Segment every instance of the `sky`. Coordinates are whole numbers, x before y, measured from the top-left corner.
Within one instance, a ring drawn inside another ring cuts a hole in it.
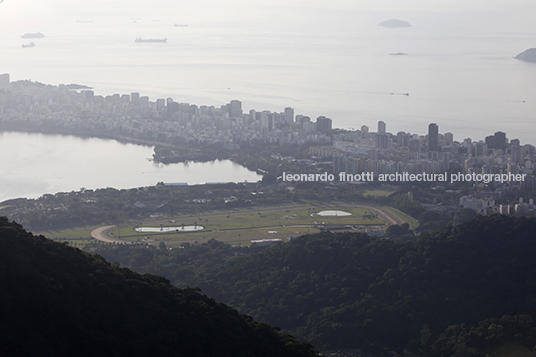
[[[4,0],[0,5],[0,32],[12,35],[28,32],[47,31],[50,27],[81,20],[108,23],[112,26],[117,21],[118,15],[126,21],[138,18],[151,21],[155,19],[172,23],[187,23],[191,25],[206,23],[231,22],[249,23],[253,25],[269,29],[279,26],[310,26],[314,24],[333,24],[343,26],[351,22],[366,23],[376,23],[388,18],[402,18],[415,26],[430,26],[463,22],[473,22],[478,26],[496,28],[500,31],[525,31],[529,28],[536,32],[536,22],[533,17],[536,12],[536,1],[532,0],[330,0],[228,0],[224,1],[204,0],[191,1],[159,0],[144,1],[140,0],[96,0],[92,1],[72,0]]]
[[[138,16],[149,15],[183,18],[189,21],[220,20],[263,20],[267,22],[285,19],[285,9],[292,8],[302,8],[305,15],[309,8],[337,9],[347,11],[369,11],[398,14],[411,13],[424,14],[443,12],[481,12],[498,13],[508,16],[518,16],[522,23],[530,20],[536,9],[536,3],[532,0],[347,0],[230,0],[223,1],[201,0],[188,2],[171,0],[132,1],[124,0],[96,0],[92,1],[72,0],[5,0],[0,5],[0,18],[3,23],[15,23],[19,21],[34,21],[38,23],[45,23],[49,21],[59,21],[63,18],[85,16],[89,18],[100,18],[112,13],[123,13],[130,16]]]

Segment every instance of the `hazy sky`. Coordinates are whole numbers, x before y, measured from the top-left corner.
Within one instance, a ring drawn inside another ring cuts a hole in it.
[[[51,21],[73,20],[71,18],[101,18],[111,14],[115,15],[122,14],[126,16],[152,16],[182,19],[190,23],[198,21],[225,21],[250,20],[271,22],[285,19],[285,8],[301,8],[306,16],[309,8],[353,11],[370,11],[403,15],[408,13],[423,14],[445,12],[461,13],[465,12],[496,13],[506,17],[517,16],[520,22],[528,24],[536,10],[536,2],[532,0],[370,0],[230,0],[223,1],[203,0],[187,2],[180,2],[173,0],[130,1],[126,0],[98,0],[92,1],[70,0],[5,0],[0,5],[0,22],[4,24],[12,24],[31,21],[38,25],[43,25]]]

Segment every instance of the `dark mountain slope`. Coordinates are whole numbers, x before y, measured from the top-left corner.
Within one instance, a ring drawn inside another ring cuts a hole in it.
[[[480,216],[457,227],[422,235],[417,243],[399,243],[374,238],[358,233],[323,233],[298,237],[289,242],[254,252],[254,248],[237,251],[244,256],[233,257],[234,248],[214,241],[204,245],[186,247],[172,252],[159,250],[140,250],[120,247],[109,254],[122,263],[130,261],[134,268],[167,275],[177,284],[201,287],[206,294],[260,320],[280,327],[320,348],[359,348],[375,353],[412,346],[433,347],[438,351],[446,351],[457,344],[450,341],[453,332],[448,326],[479,326],[489,320],[530,313],[536,306],[536,218],[495,215],[487,217]],[[490,351],[494,344],[501,343],[512,337],[506,333],[481,345],[475,340],[475,349]],[[513,320],[509,324],[528,323],[529,329],[535,327],[533,320]]]
[[[166,279],[153,275],[140,275],[127,269],[113,266],[100,257],[87,254],[64,244],[54,243],[41,236],[35,237],[16,224],[0,216],[0,356],[125,356],[315,356],[311,346],[298,343],[292,336],[280,334],[267,324],[258,323],[223,304],[218,303],[193,289],[180,289],[172,287]]]

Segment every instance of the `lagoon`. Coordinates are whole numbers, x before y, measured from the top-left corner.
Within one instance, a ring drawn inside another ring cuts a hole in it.
[[[120,142],[108,139],[84,138],[68,135],[16,132],[0,132],[0,202],[9,199],[22,197],[29,198],[36,198],[48,193],[79,191],[81,188],[94,189],[112,187],[118,189],[123,189],[156,185],[158,182],[198,184],[206,182],[255,182],[263,178],[256,173],[229,160],[181,163],[165,165],[152,162],[153,147]]]

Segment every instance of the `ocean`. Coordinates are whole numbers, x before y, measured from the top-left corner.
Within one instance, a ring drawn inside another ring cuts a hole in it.
[[[536,23],[530,17],[536,6],[526,1],[465,2],[424,1],[389,2],[314,1],[310,2],[252,1],[201,2],[196,5],[159,0],[154,1],[70,2],[62,0],[29,0],[21,4],[6,0],[0,6],[0,73],[9,73],[12,80],[28,79],[49,84],[74,83],[92,86],[97,95],[138,92],[153,99],[170,97],[179,102],[219,106],[235,99],[241,100],[243,109],[282,111],[288,106],[313,119],[321,115],[332,118],[334,128],[357,129],[366,124],[374,132],[380,119],[387,124],[387,131],[395,133],[402,131],[426,135],[429,122],[438,123],[440,133],[452,132],[456,141],[466,139],[481,140],[497,131],[504,131],[509,139],[519,138],[522,144],[536,144],[536,65],[512,58],[529,47],[536,47]],[[384,28],[376,25],[392,18],[408,21],[412,26],[408,28]],[[30,48],[21,47],[30,40],[19,38],[24,33],[38,31],[44,33],[46,38],[32,40],[37,46]],[[136,37],[168,39],[166,43],[135,43]]]

